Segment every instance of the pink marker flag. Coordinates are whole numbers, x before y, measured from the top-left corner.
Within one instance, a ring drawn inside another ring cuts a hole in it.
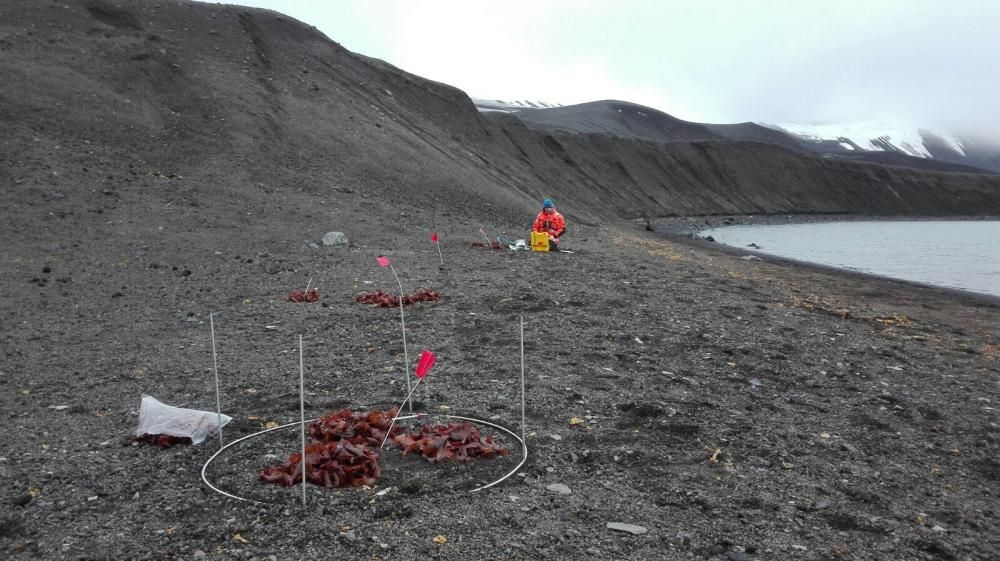
[[[418,364],[415,371],[417,378],[423,379],[432,367],[436,359],[434,353],[426,349],[424,349],[421,354]]]
[[[431,235],[431,241],[434,243],[438,243],[439,240],[438,235],[435,231]]]
[[[380,267],[386,267],[390,265],[389,259],[384,256],[380,256],[376,258],[378,263]]]

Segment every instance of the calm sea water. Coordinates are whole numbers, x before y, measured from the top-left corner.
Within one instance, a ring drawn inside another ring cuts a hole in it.
[[[725,227],[702,231],[703,236],[710,235],[718,242],[737,247],[746,247],[752,243],[760,246],[759,252],[879,275],[1000,296],[1000,221],[871,221]]]

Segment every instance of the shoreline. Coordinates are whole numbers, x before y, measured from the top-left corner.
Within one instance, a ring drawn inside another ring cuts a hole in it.
[[[847,214],[757,214],[743,215],[737,214],[715,215],[697,215],[678,217],[662,217],[649,219],[648,224],[650,229],[657,233],[678,235],[699,238],[698,233],[706,230],[728,226],[749,225],[805,224],[835,222],[905,222],[928,221],[1000,221],[1000,216],[990,215],[953,215],[931,216],[912,216],[892,215],[886,216]]]
[[[970,304],[1000,308],[1000,295],[995,295],[855,270],[772,254],[748,248],[733,246],[698,236],[701,231],[729,226],[754,225],[805,224],[834,222],[901,221],[1000,221],[1000,217],[988,216],[906,217],[878,217],[858,215],[735,215],[730,216],[704,216],[661,219],[651,222],[655,234],[675,243],[681,243],[689,246],[718,251],[729,255],[742,256],[751,255],[763,261],[786,266],[795,266],[818,272],[841,275],[847,278],[875,280],[901,286],[906,286],[930,290]]]

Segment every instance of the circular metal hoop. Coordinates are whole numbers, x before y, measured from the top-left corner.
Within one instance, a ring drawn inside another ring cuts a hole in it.
[[[490,483],[468,491],[472,493],[478,492],[499,484],[513,475],[525,464],[528,456],[528,450],[525,440],[506,427],[487,421],[463,416],[442,414],[438,415],[428,415],[410,415],[397,417],[397,420],[406,420],[420,417],[435,416],[468,421],[474,423],[492,427],[505,432],[522,444],[522,460],[508,473],[502,477]],[[293,422],[244,436],[227,444],[214,453],[205,463],[201,471],[202,481],[212,490],[227,497],[238,500],[257,504],[270,505],[279,504],[237,496],[218,488],[208,479],[207,470],[212,462],[227,449],[239,443],[262,435],[271,432],[303,424],[302,422]],[[308,423],[313,422],[319,419],[315,418],[304,421]]]

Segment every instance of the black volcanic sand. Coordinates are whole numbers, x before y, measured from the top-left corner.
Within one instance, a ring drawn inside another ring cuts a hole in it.
[[[6,248],[3,411],[8,424],[0,462],[6,504],[0,541],[6,556],[17,559],[168,558],[280,558],[615,558],[992,559],[999,549],[998,307],[900,283],[839,275],[753,261],[695,245],[664,241],[639,230],[582,230],[568,241],[576,254],[539,254],[474,248],[475,231],[443,234],[444,268],[423,235],[393,246],[315,249],[300,243],[283,248],[281,270],[269,275],[258,263],[275,261],[275,252],[210,252],[165,264],[146,254],[97,256],[67,249],[54,259]],[[228,440],[255,432],[267,421],[292,422],[298,418],[297,335],[304,334],[307,416],[342,408],[386,407],[401,399],[403,359],[397,311],[352,304],[355,294],[395,284],[373,259],[388,253],[408,292],[422,286],[441,291],[444,300],[409,307],[406,318],[411,355],[426,346],[439,353],[428,396],[417,390],[422,408],[492,420],[518,430],[518,317],[525,316],[529,461],[519,474],[494,489],[470,495],[470,486],[496,477],[520,458],[441,467],[387,455],[385,476],[377,488],[334,491],[310,487],[308,507],[300,507],[298,490],[258,485],[254,473],[299,446],[294,432],[275,433],[236,447],[208,471],[230,492],[281,504],[263,507],[230,500],[205,488],[198,475],[216,443],[163,450],[131,442],[141,392],[178,406],[213,409],[208,312],[215,311],[224,411],[236,418],[224,432]],[[294,304],[283,299],[312,276],[323,297],[320,304]],[[635,536],[608,530],[609,521],[642,525],[649,532]],[[554,482],[570,487],[568,496],[546,490]]]

